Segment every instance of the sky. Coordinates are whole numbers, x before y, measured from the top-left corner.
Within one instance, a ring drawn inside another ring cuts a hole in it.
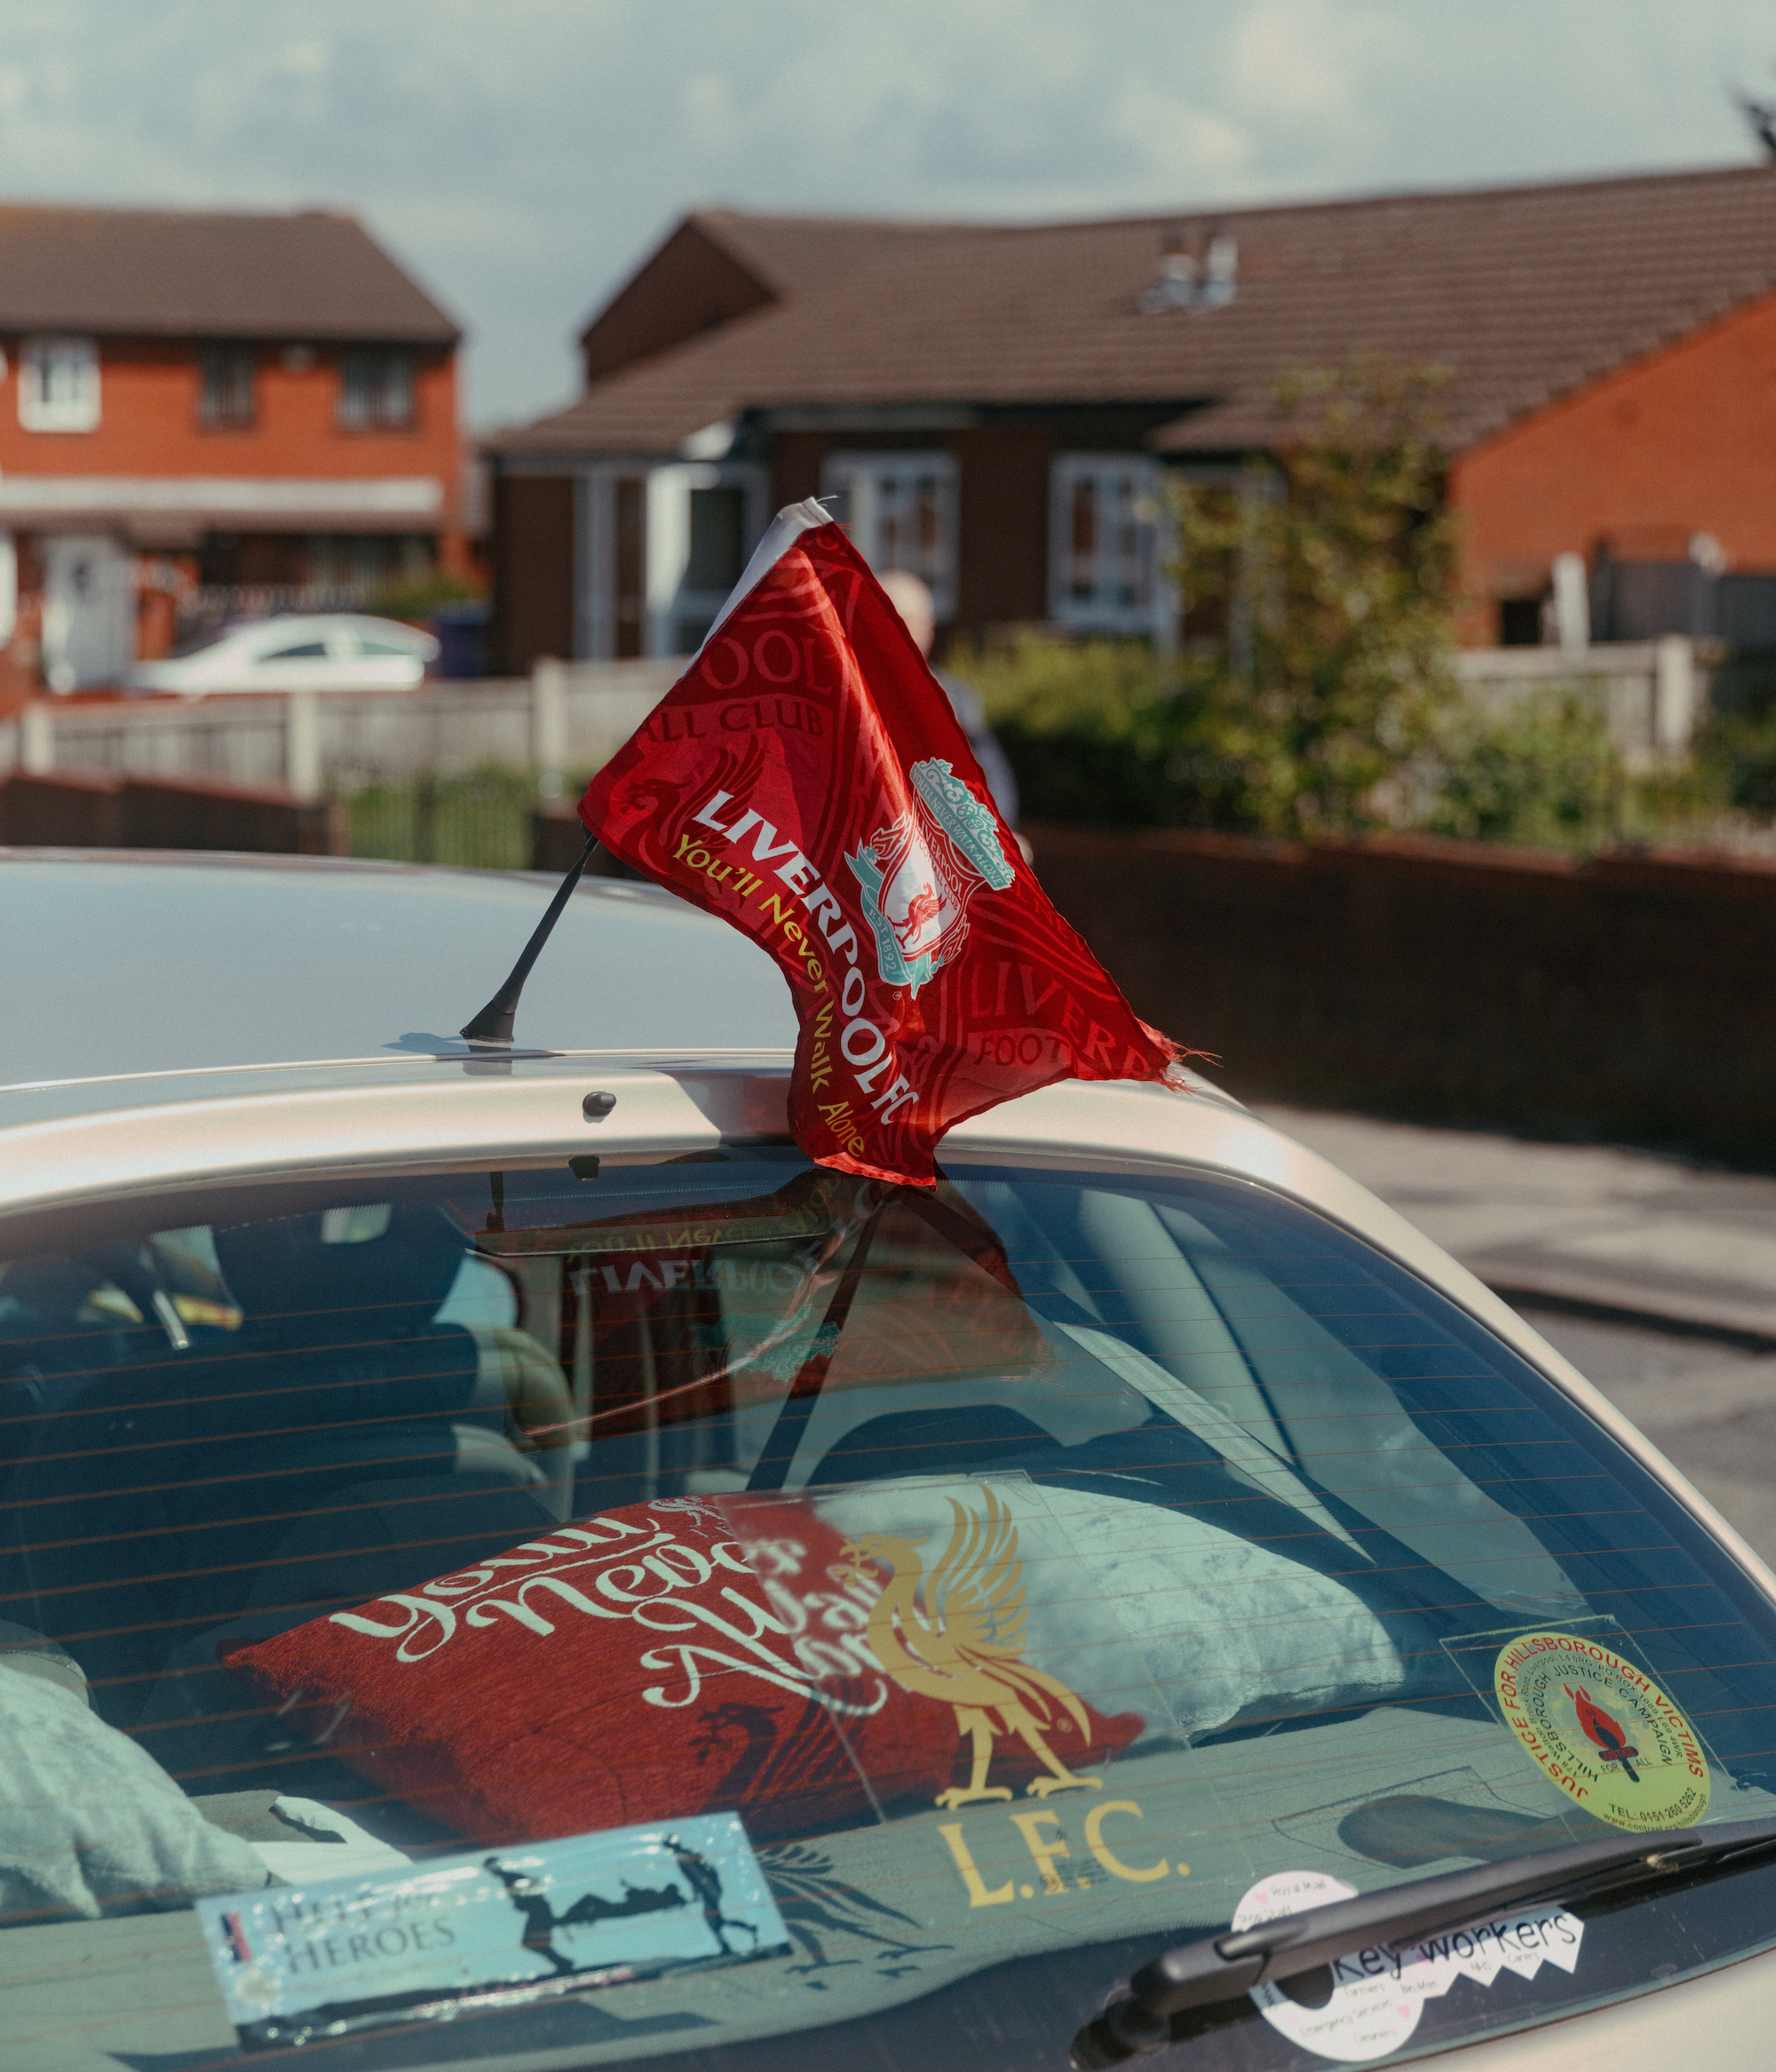
[[[0,198],[226,207],[337,207],[355,211],[466,329],[467,421],[476,429],[522,421],[572,399],[576,331],[685,210],[699,205],[998,220],[1192,210],[1209,204],[1748,162],[1757,155],[1730,89],[1776,101],[1776,10],[1764,0],[0,0]]]

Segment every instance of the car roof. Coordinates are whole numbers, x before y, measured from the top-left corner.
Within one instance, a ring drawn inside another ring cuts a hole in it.
[[[528,873],[458,870],[388,862],[191,853],[0,850],[0,1113],[8,1090],[60,1083],[62,1113],[106,1103],[68,1084],[285,1064],[361,1060],[369,1071],[404,1055],[472,1054],[456,1032],[498,987],[542,917],[557,881]],[[790,1048],[797,1034],[787,984],[768,957],[735,931],[651,885],[583,880],[528,980],[517,1017],[519,1049],[623,1053]]]
[[[242,623],[228,629],[227,638],[257,639],[271,634],[309,633],[371,630],[400,637],[417,648],[432,638],[420,629],[399,621],[368,614],[289,614]]]

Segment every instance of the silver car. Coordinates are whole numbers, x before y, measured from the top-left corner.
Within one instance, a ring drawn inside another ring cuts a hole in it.
[[[178,695],[189,699],[223,693],[408,689],[418,686],[440,647],[435,636],[403,622],[350,613],[324,615],[289,615],[225,626],[167,659],[139,663],[125,672],[124,686],[129,690]]]
[[[1776,1967],[1776,1579],[1671,1468],[1516,1314],[1365,1190],[1219,1092],[1061,1083],[954,1129],[932,1193],[812,1168],[784,1130],[794,1026],[784,986],[742,938],[648,885],[584,884],[534,972],[510,1048],[456,1038],[542,911],[543,880],[339,861],[12,852],[0,869],[0,2053],[9,2072],[208,2072],[248,2053],[312,2052],[330,2068],[682,2066],[702,2072],[1175,2063],[1276,2068],[1455,2052],[1485,2066],[1763,2066]]]

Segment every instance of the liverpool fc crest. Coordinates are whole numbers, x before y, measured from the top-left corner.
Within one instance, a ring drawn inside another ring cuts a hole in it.
[[[912,765],[913,805],[844,859],[860,886],[863,907],[875,938],[879,974],[884,982],[917,990],[958,953],[966,939],[968,902],[982,886],[1003,892],[1012,884],[1016,873],[1004,854],[992,814],[944,760],[928,759]]]
[[[866,1627],[870,1653],[905,1690],[952,1703],[959,1733],[971,1746],[971,1782],[940,1792],[935,1803],[946,1808],[1012,1798],[1011,1787],[987,1783],[995,1739],[1015,1735],[1044,1767],[1025,1788],[1039,1798],[1074,1789],[1102,1790],[1101,1777],[1071,1772],[1050,1747],[1044,1735],[1073,1729],[1089,1748],[1092,1731],[1081,1699],[1057,1678],[1024,1660],[1026,1597],[1017,1528],[1008,1509],[989,1487],[985,1491],[985,1516],[977,1515],[954,1498],[947,1499],[954,1520],[948,1544],[928,1577],[918,1549],[908,1540],[882,1533],[863,1533],[844,1546],[832,1576],[844,1586],[868,1576],[882,1585]]]

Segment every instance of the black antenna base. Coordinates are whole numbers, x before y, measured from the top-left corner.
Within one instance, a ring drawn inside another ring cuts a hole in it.
[[[503,984],[486,1004],[458,1033],[470,1043],[510,1048],[512,1043],[517,1007],[527,979],[598,845],[596,837],[589,833],[583,851],[565,876],[546,912]]]

